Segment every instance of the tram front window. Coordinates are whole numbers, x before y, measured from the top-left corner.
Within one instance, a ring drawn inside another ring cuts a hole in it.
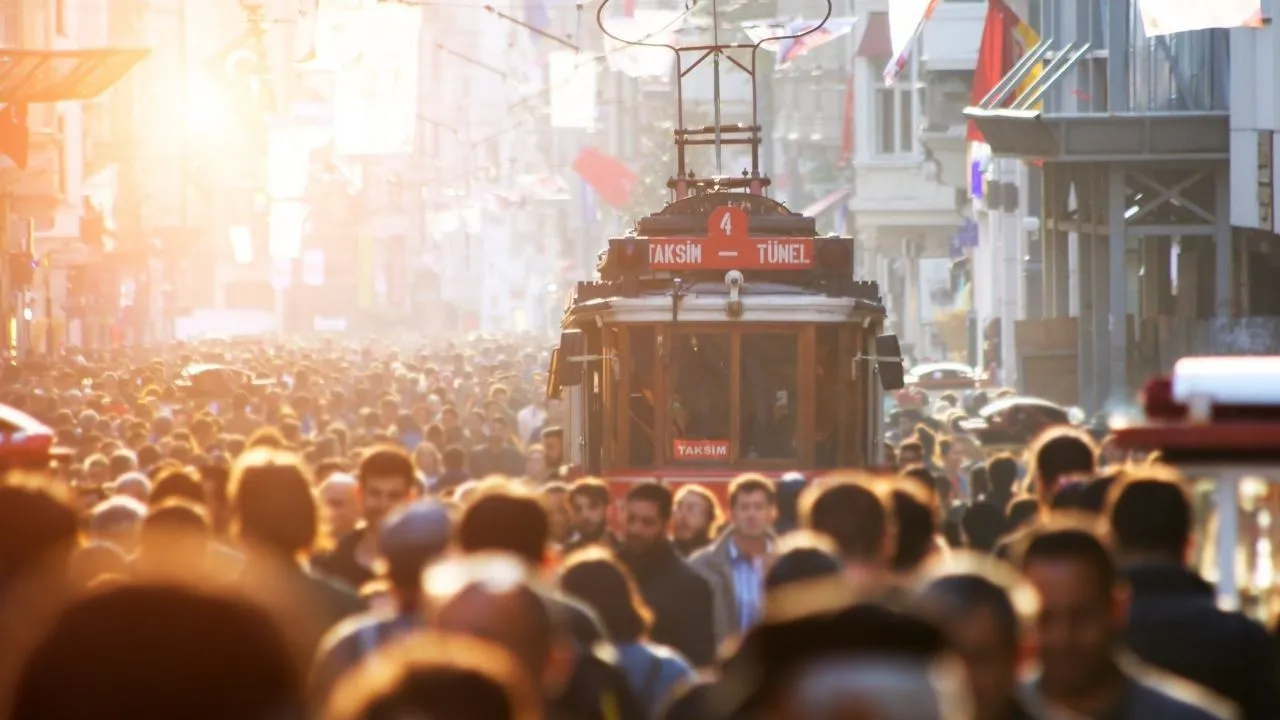
[[[673,440],[672,455],[675,460],[728,460],[730,437],[731,339],[728,333],[682,333],[676,336],[672,357],[672,390],[670,414]]]
[[[794,333],[743,333],[741,340],[741,394],[739,406],[741,445],[740,456],[746,459],[788,459],[796,456],[796,418],[798,355],[798,336]]]

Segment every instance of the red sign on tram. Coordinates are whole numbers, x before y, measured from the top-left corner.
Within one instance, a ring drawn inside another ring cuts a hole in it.
[[[748,216],[741,208],[727,206],[714,209],[709,217],[707,234],[704,238],[686,237],[649,238],[649,265],[652,270],[781,270],[810,268],[813,264],[813,238],[754,238],[750,237]]]

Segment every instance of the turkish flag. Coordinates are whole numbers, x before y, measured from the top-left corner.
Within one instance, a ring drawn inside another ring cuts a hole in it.
[[[977,106],[1000,82],[1016,63],[1022,49],[1014,39],[1014,32],[1021,20],[1000,0],[989,0],[988,9],[972,83],[970,106]],[[968,142],[986,142],[974,121],[969,120],[966,138]]]
[[[620,208],[629,205],[637,178],[634,172],[622,161],[593,147],[585,147],[572,164],[572,169],[590,185],[604,202],[613,207]]]

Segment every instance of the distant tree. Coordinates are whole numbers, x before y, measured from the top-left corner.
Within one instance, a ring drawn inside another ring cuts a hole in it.
[[[632,223],[644,216],[660,211],[670,200],[670,191],[667,187],[667,181],[675,173],[675,159],[672,123],[668,122],[643,126],[638,142],[639,154],[633,165],[637,178],[630,205],[622,212]]]

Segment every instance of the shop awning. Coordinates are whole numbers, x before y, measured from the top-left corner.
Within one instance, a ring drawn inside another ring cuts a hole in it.
[[[48,50],[0,48],[0,104],[30,104],[92,99],[116,83],[150,53],[145,49],[106,49]]]

